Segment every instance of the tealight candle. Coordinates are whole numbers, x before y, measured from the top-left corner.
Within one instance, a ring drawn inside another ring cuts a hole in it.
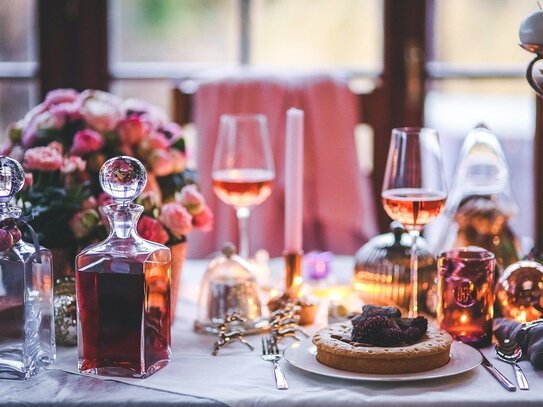
[[[521,24],[519,32],[519,36],[521,44],[526,45],[543,45],[543,10],[539,10],[529,15],[525,18]]]

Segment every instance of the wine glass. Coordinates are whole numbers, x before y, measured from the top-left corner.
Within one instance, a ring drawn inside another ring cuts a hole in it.
[[[251,208],[263,202],[270,196],[275,175],[266,117],[261,114],[225,114],[221,116],[218,138],[212,168],[213,187],[216,194],[221,200],[235,209],[238,221],[239,231],[239,255],[248,259],[249,251],[248,220]]]
[[[418,314],[418,281],[417,240],[424,226],[440,214],[444,207],[447,195],[440,144],[437,132],[429,128],[415,128],[407,127],[393,129],[382,190],[382,200],[385,211],[393,219],[401,222],[410,235],[412,240],[410,262],[410,275],[411,295],[409,309],[409,316],[414,317]]]

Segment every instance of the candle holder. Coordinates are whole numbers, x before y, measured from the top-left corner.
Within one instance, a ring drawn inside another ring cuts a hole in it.
[[[438,256],[438,291],[437,322],[439,327],[447,331],[455,339],[476,347],[484,347],[490,345],[492,337],[493,309],[494,299],[494,280],[495,258],[493,253],[478,247],[471,246],[443,252]]]
[[[301,290],[303,281],[302,274],[302,267],[303,251],[297,252],[288,252],[284,254],[285,264],[285,291],[281,294],[269,300],[268,305],[270,313],[285,307],[290,303],[301,308],[299,325],[305,325],[314,323],[316,313],[318,306],[310,301],[303,295]]]

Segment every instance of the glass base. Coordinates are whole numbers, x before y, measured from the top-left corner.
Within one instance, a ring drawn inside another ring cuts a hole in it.
[[[14,347],[10,348],[2,348],[0,351],[0,379],[7,379],[26,380],[43,371],[54,362],[54,355],[48,355],[38,354],[32,359],[25,361],[23,356],[23,352],[21,348]]]
[[[96,361],[78,361],[78,369],[80,373],[90,375],[112,376],[132,378],[139,378],[143,379],[152,375],[169,364],[170,360],[168,359],[164,359],[156,362],[148,367],[144,370],[137,370],[132,364],[126,363],[127,364],[119,363],[109,366],[105,366],[85,368],[82,366],[97,365]],[[103,361],[102,365],[108,364]]]

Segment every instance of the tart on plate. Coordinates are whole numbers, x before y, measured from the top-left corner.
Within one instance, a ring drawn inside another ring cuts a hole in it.
[[[446,365],[449,361],[452,338],[447,332],[428,326],[425,318],[421,317],[413,318],[402,318],[398,309],[390,307],[377,307],[369,305],[365,305],[362,313],[351,321],[332,324],[320,330],[314,335],[312,340],[317,349],[316,357],[319,362],[327,366],[341,370],[360,373],[383,374],[404,374],[432,370]]]

